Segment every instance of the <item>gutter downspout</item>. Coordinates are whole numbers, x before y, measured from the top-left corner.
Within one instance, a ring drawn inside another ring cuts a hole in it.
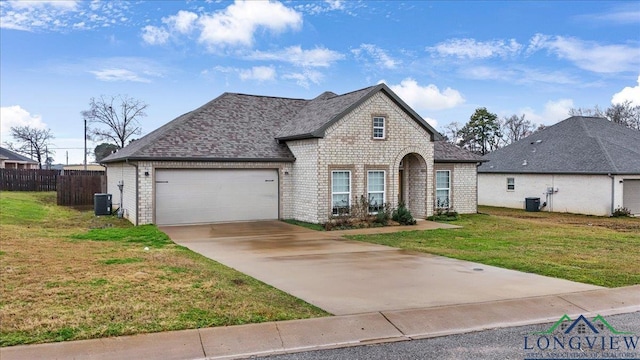
[[[477,162],[476,165],[475,180],[476,180],[475,199],[475,203],[476,213],[478,213],[478,167],[482,165],[482,162]]]
[[[615,210],[614,208],[615,206],[614,201],[615,203],[615,177],[610,173],[608,173],[607,176],[611,178],[611,203],[610,216],[612,216]]]
[[[130,164],[129,159],[125,159],[126,164],[133,166],[135,169],[135,213],[136,213],[134,225],[138,227],[139,220],[138,222],[139,216],[139,183],[138,164],[136,163],[131,163]]]

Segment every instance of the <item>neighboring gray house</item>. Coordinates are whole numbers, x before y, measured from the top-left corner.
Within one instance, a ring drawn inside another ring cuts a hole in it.
[[[301,221],[323,223],[361,196],[395,206],[403,200],[416,217],[431,216],[436,200],[462,213],[476,213],[476,167],[479,157],[444,146],[435,146],[442,152],[434,154],[434,143],[441,136],[383,83],[342,95],[326,92],[310,100],[226,93],[199,108],[179,117],[104,159],[103,163],[107,166],[108,192],[113,194],[114,203],[119,201],[118,183],[123,184],[123,215],[135,224],[154,223],[164,225],[293,218]]]
[[[14,152],[8,149],[0,147],[0,168],[13,169],[39,169],[39,163],[29,158]]]
[[[514,208],[525,208],[525,197],[539,197],[541,202],[546,204],[544,211],[566,212],[604,216],[609,215],[617,208],[626,206],[633,214],[640,215],[640,132],[609,121],[603,118],[589,117],[571,117],[519,141],[484,156],[489,161],[478,168],[478,204]]]

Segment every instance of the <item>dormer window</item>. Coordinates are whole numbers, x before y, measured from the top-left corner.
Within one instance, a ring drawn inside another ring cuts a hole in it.
[[[373,139],[385,139],[385,118],[383,117],[375,116],[377,117],[373,117]]]

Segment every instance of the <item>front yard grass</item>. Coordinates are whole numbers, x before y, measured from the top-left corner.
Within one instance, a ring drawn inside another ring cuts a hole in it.
[[[462,215],[459,220],[446,223],[463,226],[458,229],[444,229],[424,231],[411,231],[387,234],[347,236],[352,239],[481,263],[489,265],[608,287],[615,287],[640,284],[640,218],[610,218],[558,213],[536,212],[500,208],[480,207],[480,214]]]
[[[81,211],[55,206],[56,193],[33,193],[1,192],[0,198],[0,346],[84,339],[152,332],[328,316],[326,312],[254,279],[175,244],[153,225],[134,227],[126,221],[109,216],[96,218],[91,211]]]

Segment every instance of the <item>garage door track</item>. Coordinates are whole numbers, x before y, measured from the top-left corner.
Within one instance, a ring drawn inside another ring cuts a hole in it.
[[[574,282],[421,253],[410,252],[390,247],[349,240],[340,237],[340,233],[314,231],[278,221],[267,221],[185,226],[173,226],[160,228],[177,243],[214,260],[238,270],[336,315],[343,315],[392,310],[398,310],[541,296],[597,289],[598,287]]]

